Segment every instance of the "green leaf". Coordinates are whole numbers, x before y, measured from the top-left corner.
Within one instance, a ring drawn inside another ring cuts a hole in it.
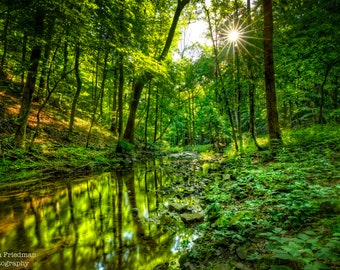
[[[301,255],[303,249],[302,246],[301,246],[294,242],[291,242],[287,245],[289,246],[282,246],[282,250],[283,249],[288,252],[288,253],[294,257],[297,257]]]
[[[277,253],[272,256],[275,258],[286,260],[290,260],[294,261],[295,259],[295,257],[290,255],[291,254],[285,253]]]
[[[306,253],[311,255],[314,256],[314,252],[310,249],[303,249],[303,252],[301,253]]]
[[[331,248],[339,248],[340,246],[340,241],[334,240],[336,239],[332,239],[324,246]]]
[[[281,237],[276,237],[275,240],[276,240],[281,244],[288,243],[286,242],[290,242],[293,240],[290,238],[285,237],[279,238]]]
[[[310,239],[310,236],[307,235],[302,233],[300,233],[296,236],[299,238],[306,241],[306,240]]]
[[[311,264],[306,265],[304,268],[304,270],[313,270],[326,269],[330,269],[330,267],[322,263],[316,261]]]
[[[313,246],[317,244],[319,241],[319,239],[317,238],[311,238],[306,241],[308,244],[312,244]],[[317,248],[319,247],[315,247],[313,249]]]
[[[282,235],[286,233],[286,231],[281,228],[275,228],[273,231],[274,234],[281,234]]]
[[[338,259],[338,256],[335,254],[334,253],[332,249],[331,248],[323,247],[325,248],[321,248],[318,252],[317,251],[315,255],[317,258],[324,259],[330,259],[331,257],[335,259]]]

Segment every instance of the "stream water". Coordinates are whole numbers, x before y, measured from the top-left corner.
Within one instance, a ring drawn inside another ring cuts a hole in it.
[[[167,209],[163,206],[172,198],[161,193],[161,188],[171,185],[173,179],[154,160],[147,164],[138,165],[131,168],[79,179],[68,179],[64,180],[27,182],[16,185],[9,185],[1,187],[0,196],[0,269],[87,269],[148,269],[153,270],[157,265],[168,263],[175,268],[178,260],[183,250],[182,243],[190,243],[193,237],[193,231],[186,228],[182,222],[169,216]]]

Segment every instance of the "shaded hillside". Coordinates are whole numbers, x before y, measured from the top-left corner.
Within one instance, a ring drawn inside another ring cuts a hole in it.
[[[40,124],[41,126],[39,134],[35,142],[37,145],[42,144],[52,145],[55,147],[61,146],[65,147],[70,146],[77,146],[81,147],[86,145],[86,140],[90,124],[88,119],[76,116],[74,130],[71,136],[67,139],[69,114],[59,106],[54,106],[50,104],[45,108],[43,109],[40,115]],[[20,98],[10,85],[1,86],[0,97],[0,138],[2,150],[5,151],[13,148],[13,135],[16,129],[16,121],[20,106]],[[97,125],[92,129],[91,136],[89,145],[92,147],[101,148],[109,148],[114,147],[115,138],[113,136],[106,128],[99,125]],[[37,113],[40,105],[36,102],[33,102],[28,125],[28,138],[31,138],[37,124]],[[77,115],[81,116],[81,111]]]
[[[92,129],[89,147],[85,148],[89,125],[89,119],[85,119],[80,117],[76,117],[72,135],[67,138],[69,116],[66,110],[49,104],[42,111],[40,117],[40,131],[30,151],[24,151],[14,147],[14,136],[16,129],[17,116],[20,108],[20,98],[13,86],[8,83],[2,83],[0,94],[0,176],[1,182],[22,180],[31,178],[35,179],[42,178],[42,179],[85,174],[96,171],[101,171],[115,167],[129,160],[124,157],[119,157],[114,153],[116,141],[114,137],[106,128],[96,124]],[[37,125],[37,113],[39,106],[38,102],[33,102],[27,130],[28,145]],[[76,114],[81,116],[81,111]]]

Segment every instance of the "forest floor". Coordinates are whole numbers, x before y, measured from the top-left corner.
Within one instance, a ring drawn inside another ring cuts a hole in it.
[[[195,160],[177,163],[173,168],[173,173],[191,181],[176,182],[166,191],[173,194],[178,198],[194,196],[200,200],[205,213],[204,222],[194,226],[203,236],[195,241],[194,246],[180,258],[181,270],[201,269],[225,270],[234,269],[248,270],[259,269],[340,269],[340,126],[317,126],[285,134],[285,146],[274,153],[269,151],[245,151],[241,156],[229,156],[227,151],[222,161],[204,169],[204,161]],[[193,171],[194,167],[197,172],[194,177],[187,177]],[[183,190],[193,191],[189,194],[183,194]]]
[[[204,173],[195,175],[194,180],[175,183],[164,192],[176,193],[178,198],[190,195],[181,191],[188,190],[200,200],[205,213],[204,223],[193,225],[203,236],[195,241],[194,246],[180,259],[181,269],[212,269],[217,270],[244,269],[340,269],[340,125],[316,126],[283,134],[285,146],[275,152],[245,149],[242,155],[233,153],[227,148],[222,157],[208,150],[197,158],[169,165],[167,169],[187,180],[187,174],[199,169]],[[116,155],[115,150],[116,139],[110,132],[99,126],[95,126],[89,143],[89,147],[85,147],[89,122],[76,117],[73,135],[67,139],[68,121],[66,112],[59,108],[50,106],[43,111],[41,132],[31,151],[24,151],[13,148],[13,138],[19,106],[19,98],[14,91],[0,91],[0,183],[30,179],[43,179],[67,176],[77,176],[112,169],[129,164],[133,158],[127,155]],[[28,137],[30,137],[36,124],[37,103],[33,103],[32,111],[28,127]],[[206,169],[202,168],[207,161],[215,165]],[[142,157],[137,155],[135,160]]]

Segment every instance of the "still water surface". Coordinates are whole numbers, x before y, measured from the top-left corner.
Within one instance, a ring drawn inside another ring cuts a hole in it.
[[[182,250],[181,243],[188,243],[193,236],[193,232],[185,228],[183,224],[169,216],[164,206],[171,198],[159,193],[162,187],[170,185],[173,179],[153,161],[149,164],[139,165],[129,169],[107,173],[86,178],[40,182],[1,187],[0,200],[0,269],[20,269],[27,265],[29,269],[134,269],[154,269],[157,265],[167,262],[175,267]]]

